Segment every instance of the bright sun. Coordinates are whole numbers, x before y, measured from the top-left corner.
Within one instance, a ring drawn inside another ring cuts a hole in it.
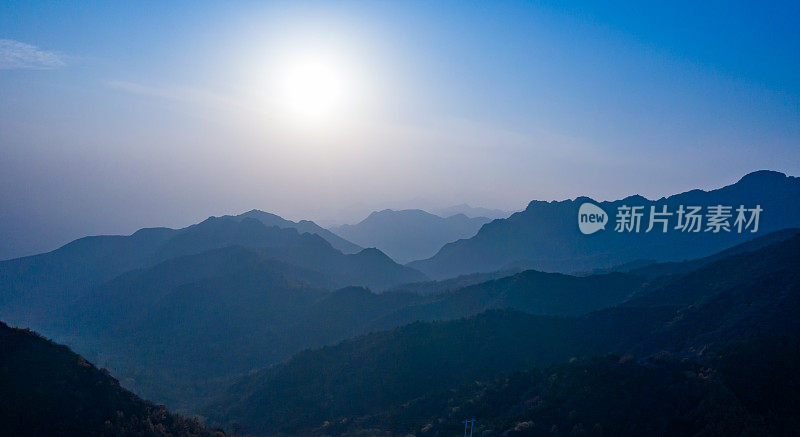
[[[331,120],[341,113],[351,101],[352,85],[349,77],[342,64],[334,59],[324,56],[305,56],[288,61],[285,65],[278,83],[279,100],[292,117],[300,121],[320,121]]]

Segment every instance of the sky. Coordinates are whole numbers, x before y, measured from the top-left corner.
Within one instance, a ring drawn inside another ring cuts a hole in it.
[[[209,217],[260,208],[290,219],[313,219],[327,224],[359,221],[371,210],[414,207],[434,209],[462,203],[511,211],[523,210],[530,200],[560,200],[585,195],[604,201],[636,194],[657,198],[695,188],[712,189],[732,183],[748,172],[765,168],[800,175],[800,5],[795,2],[672,2],[632,5],[627,2],[335,2],[0,2],[0,259],[50,250],[83,235],[128,234],[144,226],[182,227]]]

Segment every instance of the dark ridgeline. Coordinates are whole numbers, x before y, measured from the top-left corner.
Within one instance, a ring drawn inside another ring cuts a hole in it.
[[[433,257],[408,264],[435,279],[440,279],[478,272],[490,272],[510,268],[523,268],[570,273],[609,267],[638,260],[675,261],[703,257],[753,238],[754,234],[733,232],[711,233],[683,233],[675,229],[665,234],[659,232],[643,233],[648,223],[644,223],[640,234],[613,233],[616,210],[619,205],[644,206],[648,213],[651,205],[667,205],[673,214],[679,205],[713,206],[719,204],[737,207],[742,204],[750,208],[760,203],[762,210],[758,236],[789,227],[800,227],[800,179],[771,171],[758,171],[745,176],[735,184],[711,191],[694,190],[653,201],[635,195],[615,202],[598,202],[610,217],[611,221],[604,230],[591,235],[582,235],[577,228],[578,209],[582,203],[593,200],[583,197],[572,200],[548,202],[533,200],[524,211],[513,214],[506,220],[496,220],[487,224],[472,238],[448,243]]]
[[[204,410],[210,419],[226,425],[236,424],[254,432],[332,434],[355,432],[432,435],[457,433],[463,417],[478,417],[480,432],[515,435],[598,433],[602,435],[680,435],[706,433],[713,435],[765,434],[792,435],[800,419],[793,407],[800,402],[800,386],[795,381],[800,364],[800,234],[750,252],[733,251],[731,255],[709,259],[688,273],[665,276],[640,288],[622,305],[575,317],[538,316],[511,310],[495,310],[455,321],[414,324],[349,340],[335,346],[299,353],[287,362],[245,377]]]
[[[387,210],[373,212],[365,219],[354,225],[345,225],[333,228],[332,231],[348,240],[365,247],[375,247],[381,250],[398,262],[405,263],[433,256],[443,245],[457,240],[474,236],[483,225],[491,220],[484,217],[470,218],[463,214],[456,214],[445,218],[420,210]]]
[[[172,414],[165,408],[143,400],[124,388],[105,371],[99,369],[65,347],[51,342],[29,331],[11,328],[0,321],[0,414],[0,435],[9,436],[118,436],[122,435],[141,436],[224,436],[222,431],[214,431],[191,420]]]

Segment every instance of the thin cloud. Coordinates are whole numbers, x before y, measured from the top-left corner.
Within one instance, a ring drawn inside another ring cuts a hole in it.
[[[35,46],[14,40],[6,39],[0,39],[0,69],[5,70],[16,70],[20,69],[39,70],[45,70],[59,68],[66,65],[61,55],[54,52],[43,50]]]
[[[112,80],[105,83],[110,88],[133,94],[164,99],[196,104],[201,104],[220,109],[239,111],[243,110],[248,111],[253,111],[257,109],[252,105],[250,105],[244,100],[231,96],[193,88],[170,86],[152,86],[126,81]]]
[[[131,82],[113,80],[115,81],[109,81],[105,84],[110,88],[120,90],[134,94],[167,99],[172,100],[192,100],[188,93],[179,91],[175,89],[154,87]]]

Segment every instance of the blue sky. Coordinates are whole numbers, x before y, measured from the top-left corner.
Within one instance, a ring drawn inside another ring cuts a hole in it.
[[[351,221],[372,209],[444,206],[463,203],[517,211],[532,199],[553,200],[585,195],[610,200],[637,193],[654,198],[694,188],[712,188],[732,183],[747,172],[765,168],[800,174],[800,7],[797,3],[675,2],[660,4],[526,2],[55,2],[0,2],[0,176],[0,256],[48,249],[83,234],[128,233],[142,226],[182,226],[209,216],[260,208],[291,218]],[[346,106],[334,109],[330,121],[285,118],[279,97],[271,93],[281,68],[305,53],[325,53],[340,69],[348,82]]]

